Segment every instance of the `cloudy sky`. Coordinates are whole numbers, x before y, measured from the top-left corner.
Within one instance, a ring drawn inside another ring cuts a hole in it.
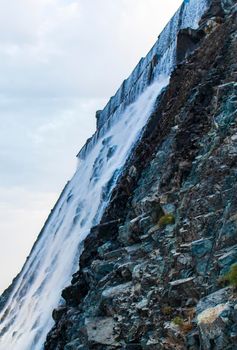
[[[11,280],[20,269],[38,233],[66,182],[72,175],[76,165],[75,155],[95,128],[95,111],[102,108],[121,83],[129,74],[141,57],[145,55],[155,41],[159,33],[183,0],[0,0],[0,291],[7,287]]]

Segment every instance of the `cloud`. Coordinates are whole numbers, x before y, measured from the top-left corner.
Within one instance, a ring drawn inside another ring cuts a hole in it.
[[[0,223],[1,242],[0,255],[1,259],[0,266],[8,266],[5,272],[1,272],[2,287],[7,285],[21,267],[32,243],[66,181],[72,176],[76,163],[75,156],[86,140],[95,129],[95,110],[101,109],[138,62],[141,56],[144,56],[154,43],[161,30],[182,1],[178,0],[23,0],[0,1],[0,126],[0,199],[1,214]]]
[[[0,200],[0,220],[1,224],[0,237],[1,246],[0,263],[1,278],[0,279],[0,291],[7,287],[7,283],[10,283],[11,279],[19,272],[24,261],[29,253],[32,246],[42,226],[42,218],[46,219],[50,209],[57,198],[57,192],[49,192],[45,193],[34,191],[35,192],[30,192],[20,187],[12,187],[10,188],[0,187],[0,191],[1,195]]]
[[[24,0],[20,2],[15,0],[3,5],[4,10],[0,16],[0,39],[1,67],[6,74],[0,75],[0,88],[6,94],[12,94],[22,96],[48,96],[107,97],[117,88],[119,83],[128,75],[137,62],[138,57],[145,54],[154,42],[157,35],[164,26],[174,9],[174,4],[182,1],[168,0],[157,5],[157,0],[118,0],[114,1],[106,0],[50,1],[45,1]]]

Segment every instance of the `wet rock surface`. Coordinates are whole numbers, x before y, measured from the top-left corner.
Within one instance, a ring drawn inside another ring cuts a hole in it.
[[[100,224],[93,228],[85,242],[79,270],[73,277],[71,285],[61,293],[66,303],[53,313],[55,325],[49,334],[45,346],[45,350],[132,349],[194,349],[237,349],[237,292],[233,287],[223,285],[222,278],[237,260],[237,62],[237,25],[235,1],[215,2],[202,21],[200,29],[205,34],[198,42],[195,50],[173,73],[168,87],[159,99],[159,103],[145,131],[143,138],[129,161],[127,169],[113,193],[110,204]],[[161,220],[166,215],[172,215],[172,220]]]

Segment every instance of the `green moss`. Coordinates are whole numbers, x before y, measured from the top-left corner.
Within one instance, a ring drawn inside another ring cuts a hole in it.
[[[181,316],[176,316],[173,320],[172,318],[172,323],[173,323],[178,326],[180,327],[183,326],[184,322],[183,318],[179,317]]]
[[[175,218],[173,214],[166,214],[164,215],[160,218],[158,223],[159,227],[163,228],[167,226],[167,225],[171,225],[175,223]]]
[[[227,283],[231,285],[236,288],[237,288],[237,263],[236,263],[234,264],[230,267],[230,268],[229,272],[225,275],[222,277],[222,281],[229,282]]]

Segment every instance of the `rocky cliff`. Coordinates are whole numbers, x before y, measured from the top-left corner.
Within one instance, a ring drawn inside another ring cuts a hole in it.
[[[170,83],[158,99],[156,107],[140,141],[130,158],[99,225],[93,227],[84,244],[84,250],[80,259],[78,272],[74,274],[71,285],[62,291],[64,303],[52,312],[55,324],[48,335],[44,350],[157,349],[208,349],[225,350],[237,349],[237,273],[236,269],[237,257],[237,61],[237,9],[236,0],[213,1],[196,29],[184,29],[179,32],[177,43],[177,59],[179,63],[171,76]]]
[[[215,0],[189,0],[184,2],[159,36],[155,44],[145,57],[141,59],[131,74],[123,83],[116,93],[109,101],[103,110],[96,113],[97,121],[97,130],[78,154],[79,161],[75,174],[65,187],[49,216],[20,272],[11,285],[0,298],[0,350],[12,349],[17,350],[41,350],[47,335],[54,323],[51,311],[61,303],[61,291],[71,282],[71,276],[78,270],[78,261],[83,249],[83,242],[89,233],[92,227],[100,225],[100,221],[112,221],[112,214],[104,215],[105,210],[109,205],[112,193],[118,183],[122,184],[121,178],[127,168],[135,169],[135,173],[131,170],[125,181],[129,181],[121,193],[120,199],[124,205],[127,199],[123,196],[131,192],[131,181],[135,184],[142,169],[138,165],[131,168],[134,151],[139,143],[152,113],[161,100],[160,96],[169,82],[170,76],[176,65],[186,59],[197,47],[204,34],[202,30],[196,32],[200,18],[212,3],[212,14],[217,17],[222,15],[223,10]],[[122,220],[122,206],[116,205],[115,222]],[[111,203],[117,203],[114,199]]]

